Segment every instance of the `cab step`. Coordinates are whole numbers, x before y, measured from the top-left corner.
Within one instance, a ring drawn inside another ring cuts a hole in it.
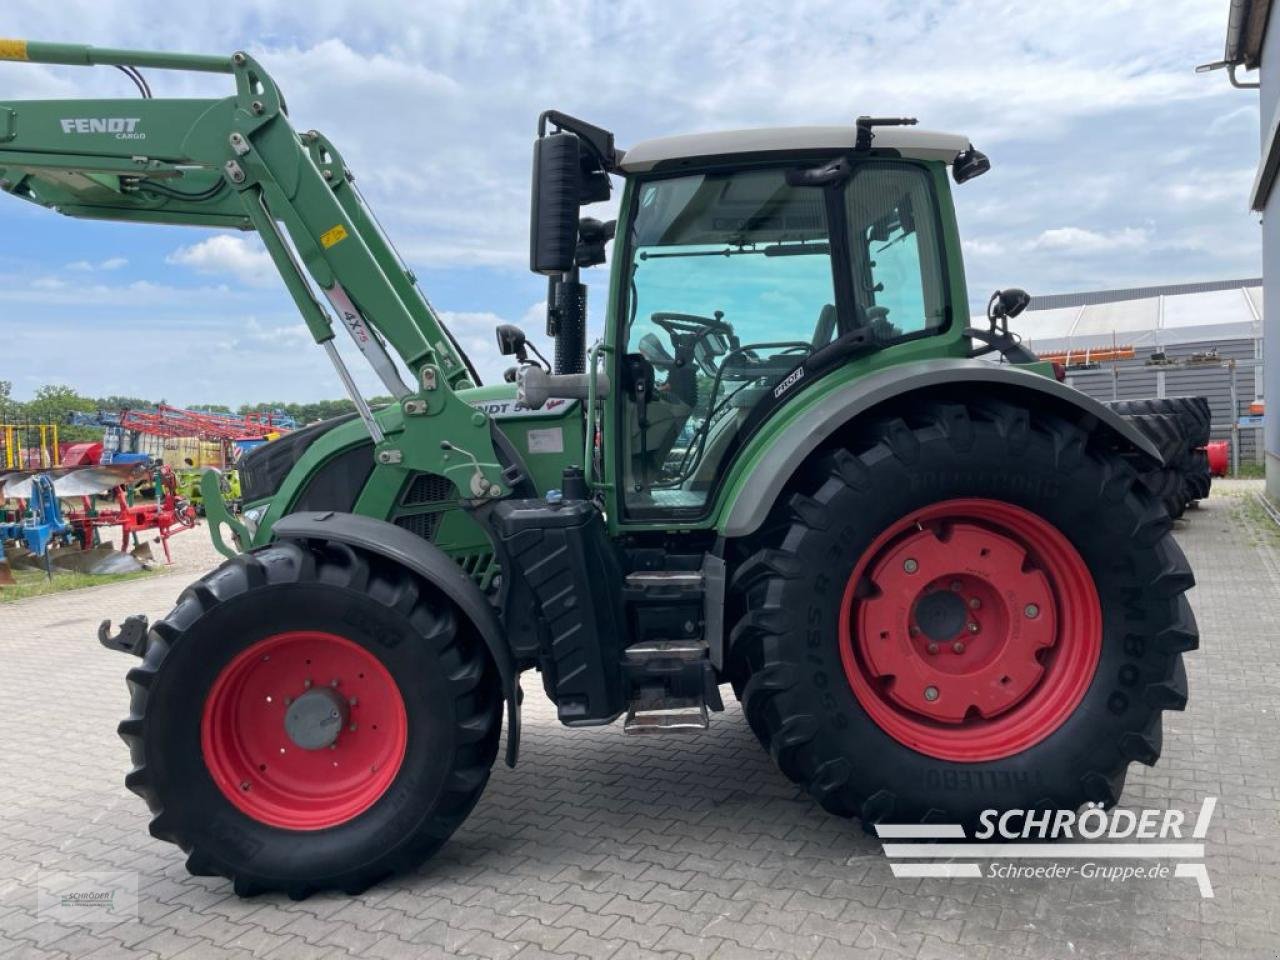
[[[624,652],[628,661],[632,663],[646,663],[665,660],[692,660],[705,659],[708,655],[708,644],[700,639],[678,639],[674,640],[654,640],[644,641],[627,647]]]
[[[709,710],[703,698],[668,698],[664,699],[640,700],[630,702],[624,725],[624,733],[628,735],[695,733],[707,729],[709,725]]]
[[[709,704],[707,690],[715,690],[708,657],[708,644],[700,638],[679,638],[675,639],[652,639],[629,645],[623,653],[632,692],[624,724],[624,732],[631,735],[698,732],[709,727],[709,706],[722,710],[722,703]]]

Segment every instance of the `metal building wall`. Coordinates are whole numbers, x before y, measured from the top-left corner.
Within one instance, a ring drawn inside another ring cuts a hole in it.
[[[1263,259],[1265,371],[1266,384],[1272,397],[1272,406],[1265,429],[1266,486],[1268,494],[1280,504],[1280,410],[1276,410],[1280,402],[1280,189],[1273,188],[1267,198],[1261,226]],[[1261,87],[1259,91],[1261,151],[1264,163],[1269,147],[1269,139],[1280,112],[1280,16],[1269,16],[1261,52],[1260,75]]]

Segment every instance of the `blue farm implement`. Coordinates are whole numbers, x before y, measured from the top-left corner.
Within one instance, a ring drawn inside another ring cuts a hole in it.
[[[16,519],[7,519],[0,523],[0,541],[23,546],[43,562],[46,573],[52,578],[50,546],[56,543],[68,545],[75,539],[75,528],[63,515],[51,478],[46,474],[38,474],[32,478],[32,492],[29,499],[20,503]]]

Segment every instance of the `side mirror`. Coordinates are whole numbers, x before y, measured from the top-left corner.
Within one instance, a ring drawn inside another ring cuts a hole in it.
[[[993,323],[1006,321],[1015,317],[1025,310],[1032,298],[1025,290],[1018,288],[1009,288],[996,291],[989,300],[987,311],[988,317]]]
[[[533,272],[549,276],[567,273],[574,267],[576,259],[582,170],[578,137],[568,132],[557,132],[539,138],[534,144],[532,182],[530,235],[530,268]]]
[[[614,239],[616,228],[616,220],[602,222],[598,219],[583,217],[578,224],[579,236],[575,256],[575,264],[580,267],[590,267],[604,263],[606,259],[605,244]]]
[[[496,335],[499,351],[504,356],[515,355],[519,361],[525,362],[529,361],[526,349],[527,338],[525,333],[517,326],[509,324],[501,324],[496,329]]]
[[[958,154],[952,164],[952,174],[954,181],[958,184],[962,184],[983,174],[990,170],[991,164],[988,157],[970,145],[968,149]]]

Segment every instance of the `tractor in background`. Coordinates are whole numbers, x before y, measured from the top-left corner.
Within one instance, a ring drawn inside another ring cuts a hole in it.
[[[1008,328],[1029,298],[1015,289],[993,296],[986,320],[971,318],[951,191],[991,166],[965,136],[916,130],[912,119],[863,117],[844,125],[667,136],[621,149],[610,131],[554,110],[541,115],[534,144],[529,265],[548,282],[547,328],[555,363],[545,363],[520,329],[500,327],[497,345],[517,365],[508,382],[486,386],[377,224],[337,146],[321,132],[294,127],[277,84],[255,57],[170,54],[0,40],[0,56],[34,62],[201,71],[229,76],[235,91],[210,99],[122,99],[0,102],[0,184],[10,197],[78,218],[255,230],[358,412],[294,432],[242,458],[243,515],[225,510],[215,477],[205,480],[205,513],[226,562],[190,585],[163,620],[129,619],[101,642],[142,659],[128,674],[130,714],[118,727],[133,760],[125,783],[152,809],[151,834],[182,849],[190,872],[231,878],[236,893],[355,891],[431,857],[477,804],[500,749],[511,766],[519,759],[521,678],[535,670],[563,725],[692,735],[707,727],[727,688],[779,769],[827,810],[868,824],[974,823],[985,809],[1045,812],[1117,803],[1131,762],[1157,762],[1164,714],[1186,704],[1184,657],[1199,641],[1186,593],[1194,581],[1165,509],[1140,478],[1163,464],[1158,446],[1130,419],[1062,383]],[[603,339],[587,349],[585,274],[612,246]],[[348,334],[395,402],[371,411],[333,340]],[[622,186],[616,223],[582,215]]]

